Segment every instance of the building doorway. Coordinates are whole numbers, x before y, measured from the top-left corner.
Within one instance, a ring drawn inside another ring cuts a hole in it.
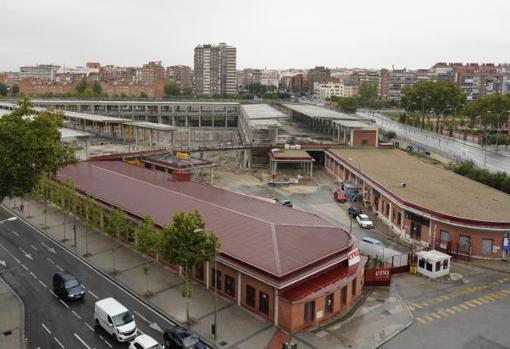
[[[411,221],[411,229],[410,234],[412,239],[416,240],[421,241],[421,229],[422,225],[421,224],[414,221]]]

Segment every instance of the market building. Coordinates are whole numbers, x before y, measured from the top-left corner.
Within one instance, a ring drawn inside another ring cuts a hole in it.
[[[59,171],[56,179],[62,182],[70,180],[81,195],[90,196],[106,208],[119,208],[125,211],[133,221],[141,221],[145,215],[151,215],[158,226],[169,224],[176,212],[198,210],[204,218],[207,229],[212,231],[220,238],[221,246],[216,268],[210,263],[197,266],[194,272],[196,281],[208,289],[217,290],[219,294],[229,300],[286,330],[292,332],[315,326],[346,311],[359,297],[363,288],[365,258],[359,256],[352,237],[344,230],[316,215],[191,181],[172,181],[169,174],[120,161],[89,161],[67,166]]]
[[[441,167],[432,165],[401,150],[377,148],[339,148],[326,150],[325,168],[342,182],[351,183],[359,191],[362,204],[376,213],[380,219],[391,227],[401,238],[409,241],[416,245],[417,249],[431,247],[457,257],[496,258],[505,258],[504,239],[510,232],[510,196]]]

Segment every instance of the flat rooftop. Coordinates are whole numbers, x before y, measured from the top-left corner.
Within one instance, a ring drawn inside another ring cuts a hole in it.
[[[313,157],[309,155],[309,153],[304,150],[292,149],[282,149],[279,151],[270,152],[270,158],[277,161],[280,160],[287,160],[306,161],[310,161],[314,162],[315,161]]]
[[[245,105],[241,105],[241,109],[243,110],[245,115],[249,120],[262,119],[271,119],[286,118],[290,117],[288,115],[274,108],[267,104],[247,104]]]
[[[152,100],[144,101],[122,100],[95,100],[83,99],[85,100],[71,99],[67,100],[63,99],[54,100],[48,99],[35,99],[31,101],[35,104],[83,104],[106,105],[184,105],[182,104],[191,105],[239,105],[239,102],[231,102],[209,101],[150,101]]]
[[[510,196],[504,193],[474,181],[438,166],[432,165],[421,160],[400,150],[390,149],[337,148],[328,150],[328,152],[340,158],[344,162],[350,164],[352,168],[357,169],[386,189],[406,201],[433,211],[460,218],[491,222],[510,222]],[[406,183],[405,187],[401,187],[401,183]]]
[[[376,130],[377,128],[374,124],[366,122],[354,120],[335,120],[334,123],[342,127],[347,128],[361,129]]]
[[[281,104],[285,107],[300,113],[307,116],[311,118],[319,119],[348,120],[361,120],[361,118],[355,115],[351,115],[343,113],[322,107],[314,105],[308,104]]]
[[[220,240],[222,257],[240,265],[246,265],[254,272],[262,276],[269,276],[281,282],[290,279],[295,280],[298,276],[342,258],[352,246],[352,238],[347,232],[317,215],[263,201],[243,195],[195,182],[171,182],[168,174],[117,161],[89,161],[63,167],[56,177],[61,181],[72,180],[77,190],[92,196],[101,201],[124,210],[137,217],[152,216],[157,224],[162,226],[171,223],[174,214],[181,211],[188,212],[198,210],[206,223],[206,228],[214,232]]]
[[[78,120],[84,120],[93,122],[110,123],[124,123],[129,122],[132,120],[120,118],[100,115],[95,114],[83,113],[68,111],[57,111],[63,114],[65,118],[68,118]]]
[[[173,131],[177,130],[177,127],[170,125],[157,123],[142,121],[138,121],[130,122],[132,121],[128,122],[125,122],[124,125],[137,127],[160,131]]]

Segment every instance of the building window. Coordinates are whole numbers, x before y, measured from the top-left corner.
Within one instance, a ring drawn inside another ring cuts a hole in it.
[[[315,310],[315,301],[311,301],[306,303],[305,304],[304,318],[305,322],[314,320]]]
[[[216,271],[213,267],[212,272],[213,270],[213,279],[212,281],[213,285],[211,286],[215,287],[220,290],[222,289],[222,275],[221,271],[217,270]]]
[[[446,231],[441,230],[440,233],[440,242],[439,244],[441,249],[447,249],[448,247],[449,237],[449,233]]]
[[[354,296],[356,295],[357,287],[356,287],[357,285],[356,280],[357,282],[357,278],[353,278],[355,279],[352,282],[352,295]]]
[[[259,293],[259,311],[267,315],[269,315],[269,296],[265,293],[261,291]]]
[[[471,241],[470,237],[465,235],[461,235],[459,238],[459,244],[458,249],[459,247],[459,252],[463,253],[470,254],[471,248]]]
[[[440,271],[441,269],[441,262],[439,261],[436,262],[436,267],[435,271]]]
[[[421,258],[420,257],[418,264],[419,268],[423,268],[421,269],[425,268],[425,261],[426,263],[425,259]]]
[[[486,255],[492,255],[493,251],[493,240],[491,239],[483,239],[482,237],[481,250],[481,254]]]
[[[251,287],[252,286],[247,285],[246,290],[246,304],[254,308],[255,308],[255,303],[256,303],[255,299],[256,297],[256,293],[255,288]]]
[[[202,263],[198,263],[200,264],[195,265],[195,270],[194,274],[195,278],[196,278],[203,281],[204,279],[204,266]]]
[[[325,306],[327,314],[328,313],[333,313],[334,309],[334,295],[333,293],[326,295],[326,302]]]
[[[426,270],[432,272],[433,270],[433,265],[429,262],[427,262],[426,265]]]
[[[341,290],[341,304],[346,305],[347,303],[347,286],[344,286]]]
[[[443,269],[447,269],[448,267],[448,259],[445,259],[443,262]]]
[[[235,279],[232,277],[228,275],[225,275],[225,293],[232,297],[235,297]]]

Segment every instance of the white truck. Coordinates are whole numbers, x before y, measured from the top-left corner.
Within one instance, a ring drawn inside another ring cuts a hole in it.
[[[134,339],[137,335],[137,329],[134,317],[129,310],[112,297],[100,300],[95,303],[95,309],[94,316],[96,325],[101,327],[120,342],[125,342]]]

